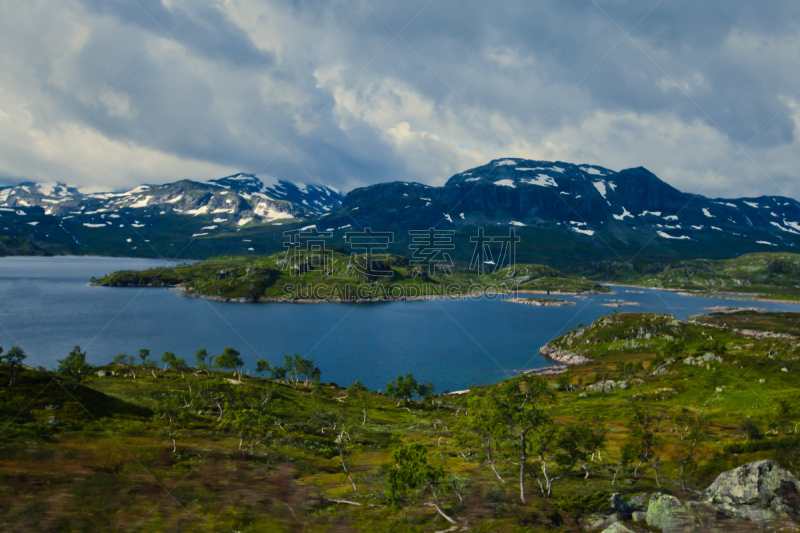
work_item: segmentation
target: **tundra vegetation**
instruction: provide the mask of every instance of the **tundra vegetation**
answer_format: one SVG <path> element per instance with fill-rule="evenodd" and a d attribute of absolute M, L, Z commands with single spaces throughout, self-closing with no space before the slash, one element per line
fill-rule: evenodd
<path fill-rule="evenodd" d="M 301 252 L 287 259 L 286 252 L 265 256 L 223 256 L 197 263 L 138 271 L 119 271 L 91 281 L 96 285 L 127 286 L 182 287 L 185 295 L 205 298 L 272 301 L 277 300 L 378 300 L 435 296 L 451 296 L 516 290 L 560 293 L 608 292 L 608 288 L 581 277 L 568 276 L 549 266 L 534 264 L 518 264 L 512 267 L 502 267 L 482 275 L 467 269 L 465 265 L 450 265 L 446 271 L 442 268 L 428 270 L 414 266 L 406 257 L 393 255 L 379 256 L 353 255 L 333 251 L 324 255 Z"/>
<path fill-rule="evenodd" d="M 8 531 L 422 531 L 520 531 L 581 530 L 608 507 L 612 493 L 628 499 L 659 492 L 687 500 L 706 488 L 723 472 L 760 459 L 773 459 L 796 476 L 800 467 L 800 381 L 800 341 L 790 336 L 800 324 L 799 314 L 786 313 L 748 322 L 750 331 L 766 326 L 780 328 L 780 338 L 741 332 L 739 314 L 715 314 L 706 321 L 686 322 L 661 314 L 612 313 L 551 341 L 547 348 L 580 354 L 590 360 L 559 375 L 522 374 L 498 383 L 471 387 L 469 393 L 440 393 L 408 373 L 374 391 L 358 380 L 347 387 L 325 382 L 315 363 L 297 354 L 260 360 L 252 370 L 232 346 L 215 355 L 198 348 L 191 366 L 188 354 L 163 353 L 157 366 L 146 347 L 135 357 L 121 353 L 101 366 L 90 366 L 91 356 L 76 346 L 53 371 L 27 367 L 22 348 L 11 346 L 0 354 L 0 529 Z"/>

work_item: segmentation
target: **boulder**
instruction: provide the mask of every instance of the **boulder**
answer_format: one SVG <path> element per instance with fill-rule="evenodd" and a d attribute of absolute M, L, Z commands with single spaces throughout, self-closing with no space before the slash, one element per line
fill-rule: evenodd
<path fill-rule="evenodd" d="M 681 501 L 674 497 L 666 494 L 657 493 L 652 495 L 650 499 L 646 516 L 646 523 L 650 526 L 657 527 L 665 531 L 671 531 L 686 526 L 685 511 L 685 506 Z"/>
<path fill-rule="evenodd" d="M 633 510 L 625 499 L 618 493 L 614 493 L 609 498 L 609 507 L 606 511 L 607 515 L 617 514 L 619 516 L 630 516 Z"/>
<path fill-rule="evenodd" d="M 113 375 L 113 373 L 109 371 L 106 371 L 100 370 L 98 371 L 97 372 L 97 376 L 100 377 L 109 377 Z"/>
<path fill-rule="evenodd" d="M 583 392 L 578 395 L 579 398 L 587 398 L 590 396 L 585 392 Z"/>
<path fill-rule="evenodd" d="M 54 416 L 50 416 L 45 422 L 45 424 L 55 427 L 59 427 L 63 424 Z"/>
<path fill-rule="evenodd" d="M 601 532 L 604 533 L 634 533 L 640 529 L 632 529 L 621 523 L 617 522 L 608 527 Z"/>
<path fill-rule="evenodd" d="M 650 494 L 645 493 L 641 493 L 630 497 L 627 503 L 632 510 L 645 512 L 647 511 L 650 498 Z"/>
<path fill-rule="evenodd" d="M 773 461 L 769 460 L 762 460 L 743 465 L 733 470 L 722 473 L 700 496 L 701 500 L 715 504 L 730 512 L 734 517 L 760 521 L 784 518 L 800 518 L 800 481 L 789 472 Z"/>

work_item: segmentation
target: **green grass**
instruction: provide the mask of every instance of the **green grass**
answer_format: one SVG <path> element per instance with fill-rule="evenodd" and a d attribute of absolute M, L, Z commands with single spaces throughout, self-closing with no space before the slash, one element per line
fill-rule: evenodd
<path fill-rule="evenodd" d="M 686 479 L 691 490 L 703 490 L 720 472 L 757 459 L 773 458 L 795 473 L 800 469 L 800 455 L 793 427 L 800 419 L 800 410 L 792 413 L 787 436 L 774 423 L 776 404 L 783 399 L 795 407 L 800 399 L 800 344 L 793 339 L 758 339 L 719 327 L 680 321 L 670 316 L 650 313 L 611 313 L 586 327 L 554 339 L 550 345 L 585 355 L 592 362 L 572 368 L 571 382 L 585 386 L 599 380 L 631 381 L 635 386 L 610 392 L 558 392 L 547 412 L 560 424 L 585 419 L 608 426 L 608 441 L 602 457 L 588 463 L 589 479 L 576 469 L 555 485 L 550 499 L 540 495 L 534 478 L 527 479 L 528 504 L 519 503 L 513 442 L 498 442 L 494 454 L 505 483 L 499 482 L 486 462 L 485 452 L 457 442 L 455 430 L 470 397 L 440 396 L 398 407 L 395 400 L 373 392 L 358 396 L 330 383 L 307 387 L 247 376 L 240 382 L 227 372 L 211 372 L 225 380 L 229 401 L 269 397 L 264 422 L 267 432 L 252 454 L 240 454 L 238 432 L 226 423 L 234 411 L 227 402 L 221 423 L 212 401 L 195 395 L 211 376 L 190 370 L 137 370 L 135 380 L 127 370 L 113 365 L 104 368 L 119 373 L 112 377 L 90 377 L 80 386 L 41 370 L 23 369 L 16 386 L 7 387 L 8 367 L 0 369 L 0 529 L 12 531 L 44 530 L 131 531 L 440 531 L 449 527 L 428 505 L 430 494 L 419 490 L 400 510 L 392 510 L 385 500 L 387 461 L 394 445 L 420 442 L 428 451 L 428 462 L 444 465 L 448 483 L 454 483 L 463 501 L 452 491 L 439 494 L 446 513 L 468 521 L 473 531 L 580 530 L 579 520 L 611 493 L 667 492 L 685 498 L 677 482 L 682 443 L 675 431 L 677 416 L 685 409 L 708 418 L 710 435 L 698 443 L 697 467 Z M 632 464 L 621 462 L 621 448 L 629 433 L 628 422 L 634 405 L 645 405 L 661 418 L 657 434 L 660 489 L 650 467 L 643 467 L 637 480 Z M 165 419 L 158 415 L 159 404 L 172 398 L 191 402 L 175 435 L 177 450 L 174 454 Z M 706 367 L 683 364 L 685 357 L 712 351 L 723 359 Z M 343 455 L 358 492 L 343 473 L 336 439 L 345 428 L 350 436 Z M 738 428 L 742 420 L 752 420 L 766 437 L 746 442 Z M 764 315 L 758 327 L 789 326 L 794 316 Z M 670 374 L 652 376 L 653 369 L 671 356 Z M 721 319 L 737 321 L 750 315 L 721 315 Z M 333 498 L 357 502 L 363 506 L 333 503 Z M 537 459 L 530 458 L 530 473 L 539 471 Z M 46 424 L 53 415 L 62 425 Z M 484 394 L 492 384 L 472 393 Z"/>
<path fill-rule="evenodd" d="M 373 263 L 373 269 L 357 268 L 352 264 L 366 265 L 365 257 L 332 252 L 328 263 L 314 262 L 318 257 L 303 252 L 296 263 L 286 263 L 286 253 L 263 256 L 232 256 L 220 257 L 189 265 L 141 271 L 118 271 L 94 282 L 98 284 L 113 286 L 183 286 L 188 294 L 224 298 L 241 298 L 255 300 L 357 300 L 377 300 L 434 296 L 453 296 L 472 292 L 522 290 L 560 293 L 608 292 L 608 289 L 584 278 L 566 276 L 554 269 L 546 266 L 526 264 L 503 268 L 498 272 L 484 275 L 456 266 L 448 272 L 437 270 L 430 274 L 415 268 L 405 257 L 391 256 Z"/>
<path fill-rule="evenodd" d="M 647 287 L 714 293 L 746 294 L 768 299 L 800 301 L 800 255 L 789 253 L 754 253 L 743 255 L 734 259 L 714 260 L 701 259 L 669 262 L 639 262 L 633 265 L 622 263 L 597 263 L 577 270 L 588 277 L 610 282 L 627 283 Z"/>

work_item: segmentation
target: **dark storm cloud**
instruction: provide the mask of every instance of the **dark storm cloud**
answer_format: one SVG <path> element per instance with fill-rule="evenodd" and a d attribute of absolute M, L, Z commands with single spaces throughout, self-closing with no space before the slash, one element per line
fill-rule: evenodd
<path fill-rule="evenodd" d="M 35 40 L 48 28 L 36 28 L 33 23 L 58 25 L 58 18 L 32 13 L 28 30 L 16 28 L 31 41 L 13 51 L 25 59 L 26 70 L 6 85 L 29 98 L 28 106 L 37 129 L 81 121 L 112 141 L 148 148 L 185 159 L 306 182 L 318 180 L 345 187 L 392 179 L 438 181 L 470 164 L 504 154 L 512 147 L 542 148 L 558 143 L 554 155 L 575 156 L 595 157 L 590 163 L 613 166 L 603 159 L 627 139 L 648 143 L 612 162 L 618 166 L 649 166 L 656 172 L 671 172 L 689 185 L 717 172 L 744 143 L 759 161 L 778 161 L 772 173 L 784 187 L 800 193 L 790 169 L 795 161 L 788 155 L 795 143 L 795 108 L 788 100 L 800 90 L 800 5 L 795 2 L 584 1 L 538 2 L 427 1 L 388 2 L 298 1 L 279 3 L 135 0 L 87 0 L 59 5 L 86 29 L 82 44 L 64 58 Z M 732 165 L 712 183 L 714 191 L 733 194 L 753 169 Z M 613 146 L 585 128 L 591 120 L 608 121 Z M 679 146 L 689 133 L 710 141 L 708 146 Z M 26 174 L 25 169 L 0 169 L 6 175 Z M 168 31 L 174 40 L 162 43 Z"/>

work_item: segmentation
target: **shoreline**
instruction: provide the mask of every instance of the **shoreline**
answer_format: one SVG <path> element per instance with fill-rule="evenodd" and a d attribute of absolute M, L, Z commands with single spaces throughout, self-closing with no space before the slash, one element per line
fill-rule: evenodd
<path fill-rule="evenodd" d="M 693 296 L 711 298 L 717 298 L 744 301 L 748 301 L 770 303 L 782 303 L 800 305 L 800 300 L 791 300 L 767 298 L 757 294 L 743 292 L 733 293 L 724 293 L 710 294 L 706 291 L 697 291 L 686 289 L 682 289 L 659 287 L 649 287 L 649 286 L 609 283 L 608 287 L 622 287 L 635 288 L 649 290 L 659 290 L 672 292 L 676 292 L 680 295 Z M 741 298 L 736 296 L 741 294 Z"/>

